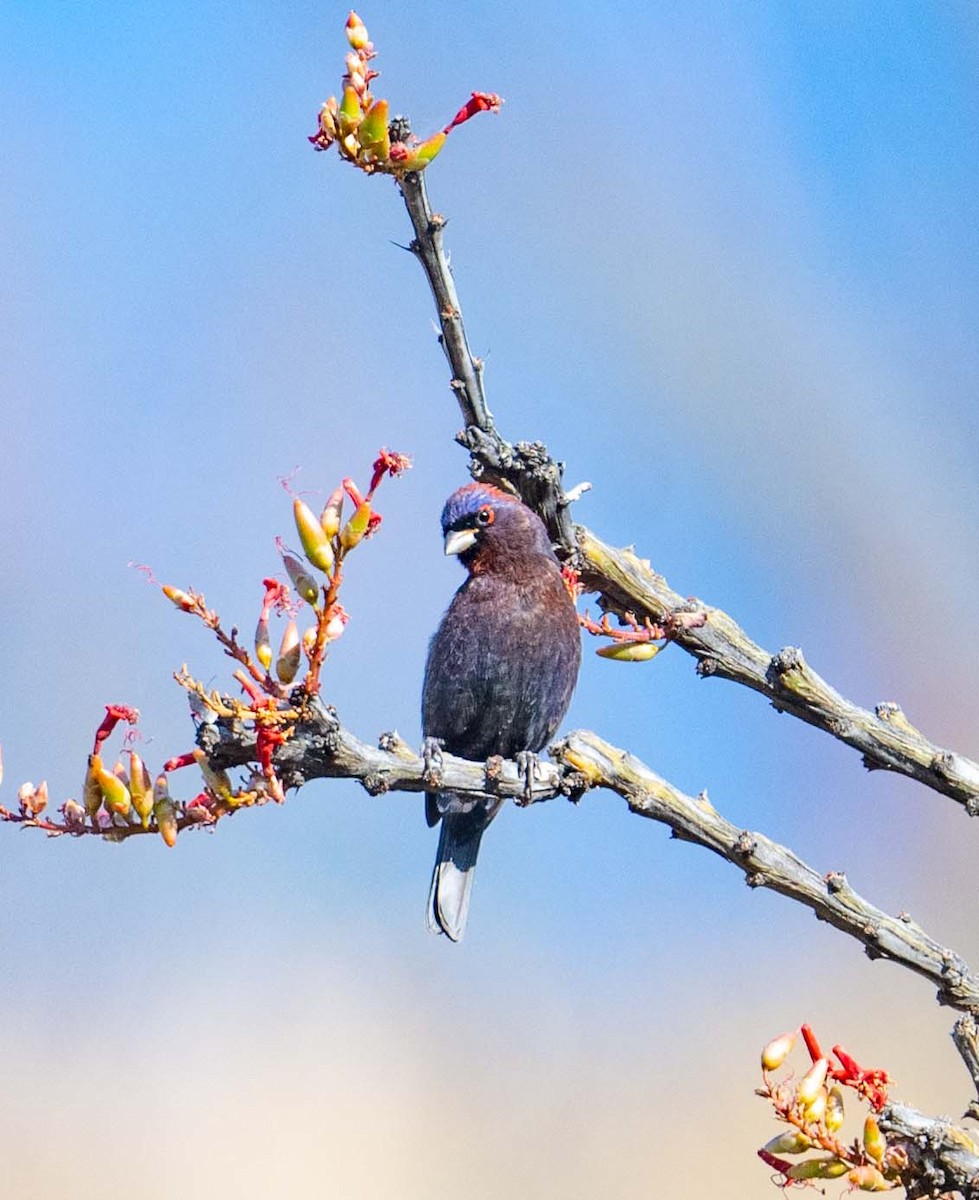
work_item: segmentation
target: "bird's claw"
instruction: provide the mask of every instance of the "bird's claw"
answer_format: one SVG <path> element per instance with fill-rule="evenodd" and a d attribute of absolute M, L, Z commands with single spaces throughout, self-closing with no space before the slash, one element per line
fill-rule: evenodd
<path fill-rule="evenodd" d="M 515 803 L 521 807 L 531 804 L 533 800 L 533 786 L 535 781 L 540 779 L 540 762 L 537 754 L 529 751 L 521 751 L 514 757 L 524 784 L 524 791 L 522 797 L 515 797 Z"/>
<path fill-rule="evenodd" d="M 424 783 L 434 789 L 438 788 L 442 782 L 442 740 L 435 737 L 425 737 L 422 748 L 423 768 L 422 777 Z"/>

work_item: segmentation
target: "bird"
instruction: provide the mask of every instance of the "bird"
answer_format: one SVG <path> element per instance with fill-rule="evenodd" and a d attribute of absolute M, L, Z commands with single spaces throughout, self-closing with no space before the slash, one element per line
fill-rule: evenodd
<path fill-rule="evenodd" d="M 448 498 L 440 517 L 446 555 L 456 555 L 468 572 L 431 640 L 425 669 L 422 698 L 422 725 L 427 754 L 441 750 L 476 762 L 499 756 L 521 760 L 530 775 L 536 755 L 552 737 L 569 706 L 580 666 L 581 642 L 575 605 L 543 521 L 517 498 L 488 483 L 478 482 L 461 487 Z M 426 794 L 426 817 L 430 827 L 442 822 L 429 896 L 428 928 L 458 943 L 465 932 L 476 860 L 482 836 L 502 804 L 502 798 L 469 799 L 443 792 Z"/>

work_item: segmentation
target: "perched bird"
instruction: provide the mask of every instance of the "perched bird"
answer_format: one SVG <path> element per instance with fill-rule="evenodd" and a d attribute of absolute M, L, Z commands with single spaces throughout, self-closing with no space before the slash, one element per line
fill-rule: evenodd
<path fill-rule="evenodd" d="M 422 725 L 428 748 L 435 741 L 449 753 L 472 760 L 533 755 L 549 741 L 566 711 L 576 682 L 581 653 L 577 614 L 542 520 L 522 502 L 495 487 L 475 482 L 459 489 L 446 502 L 441 519 L 446 554 L 457 555 L 468 572 L 430 643 L 423 688 Z M 430 826 L 442 822 L 429 899 L 428 928 L 458 942 L 465 931 L 475 864 L 482 836 L 503 800 L 470 801 L 446 792 L 426 795 L 426 816 Z"/>

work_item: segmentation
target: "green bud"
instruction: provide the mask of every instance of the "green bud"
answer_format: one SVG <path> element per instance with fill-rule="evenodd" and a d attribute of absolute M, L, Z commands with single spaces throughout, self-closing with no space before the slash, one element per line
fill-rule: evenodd
<path fill-rule="evenodd" d="M 102 768 L 96 772 L 99 787 L 107 811 L 124 817 L 129 815 L 131 805 L 131 797 L 128 787 L 118 776 Z"/>
<path fill-rule="evenodd" d="M 319 597 L 319 586 L 314 578 L 307 573 L 299 559 L 288 553 L 283 552 L 282 556 L 284 565 L 292 583 L 300 597 L 311 605 L 315 605 Z"/>
<path fill-rule="evenodd" d="M 283 635 L 276 664 L 276 672 L 279 679 L 283 684 L 291 684 L 295 678 L 299 668 L 301 659 L 301 645 L 296 620 L 290 620 Z"/>
<path fill-rule="evenodd" d="M 161 836 L 167 846 L 173 848 L 177 839 L 178 831 L 176 807 L 170 797 L 168 781 L 164 773 L 157 777 L 153 791 L 154 802 L 153 807 L 153 813 Z"/>
<path fill-rule="evenodd" d="M 659 653 L 662 647 L 652 641 L 640 642 L 618 641 L 598 647 L 595 654 L 614 661 L 631 662 L 649 661 Z"/>
<path fill-rule="evenodd" d="M 353 548 L 362 540 L 368 529 L 371 515 L 371 504 L 366 500 L 361 502 L 340 533 L 340 543 L 344 550 L 348 551 Z"/>
<path fill-rule="evenodd" d="M 832 1158 L 813 1159 L 792 1165 L 787 1173 L 787 1177 L 792 1180 L 831 1179 L 838 1178 L 846 1174 L 850 1168 L 848 1163 L 834 1157 Z"/>
<path fill-rule="evenodd" d="M 130 788 L 133 807 L 140 819 L 144 829 L 148 828 L 150 818 L 153 808 L 152 784 L 147 770 L 140 757 L 135 751 L 130 751 Z"/>
<path fill-rule="evenodd" d="M 789 1154 L 793 1155 L 804 1153 L 812 1147 L 812 1142 L 799 1130 L 788 1130 L 770 1140 L 764 1148 L 767 1152 L 774 1155 Z"/>
<path fill-rule="evenodd" d="M 313 565 L 328 574 L 333 570 L 334 556 L 329 537 L 325 534 L 322 526 L 313 511 L 297 496 L 294 500 L 294 516 L 297 529 L 306 556 Z"/>

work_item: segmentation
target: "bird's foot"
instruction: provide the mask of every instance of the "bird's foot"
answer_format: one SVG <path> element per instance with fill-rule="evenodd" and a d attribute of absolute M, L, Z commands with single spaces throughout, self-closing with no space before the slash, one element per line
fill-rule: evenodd
<path fill-rule="evenodd" d="M 423 768 L 423 782 L 435 790 L 442 784 L 442 740 L 435 737 L 425 737 L 422 748 Z"/>
<path fill-rule="evenodd" d="M 529 751 L 521 751 L 514 757 L 524 784 L 523 797 L 515 797 L 515 803 L 519 806 L 523 807 L 533 803 L 533 783 L 540 778 L 540 762 L 537 754 Z"/>

